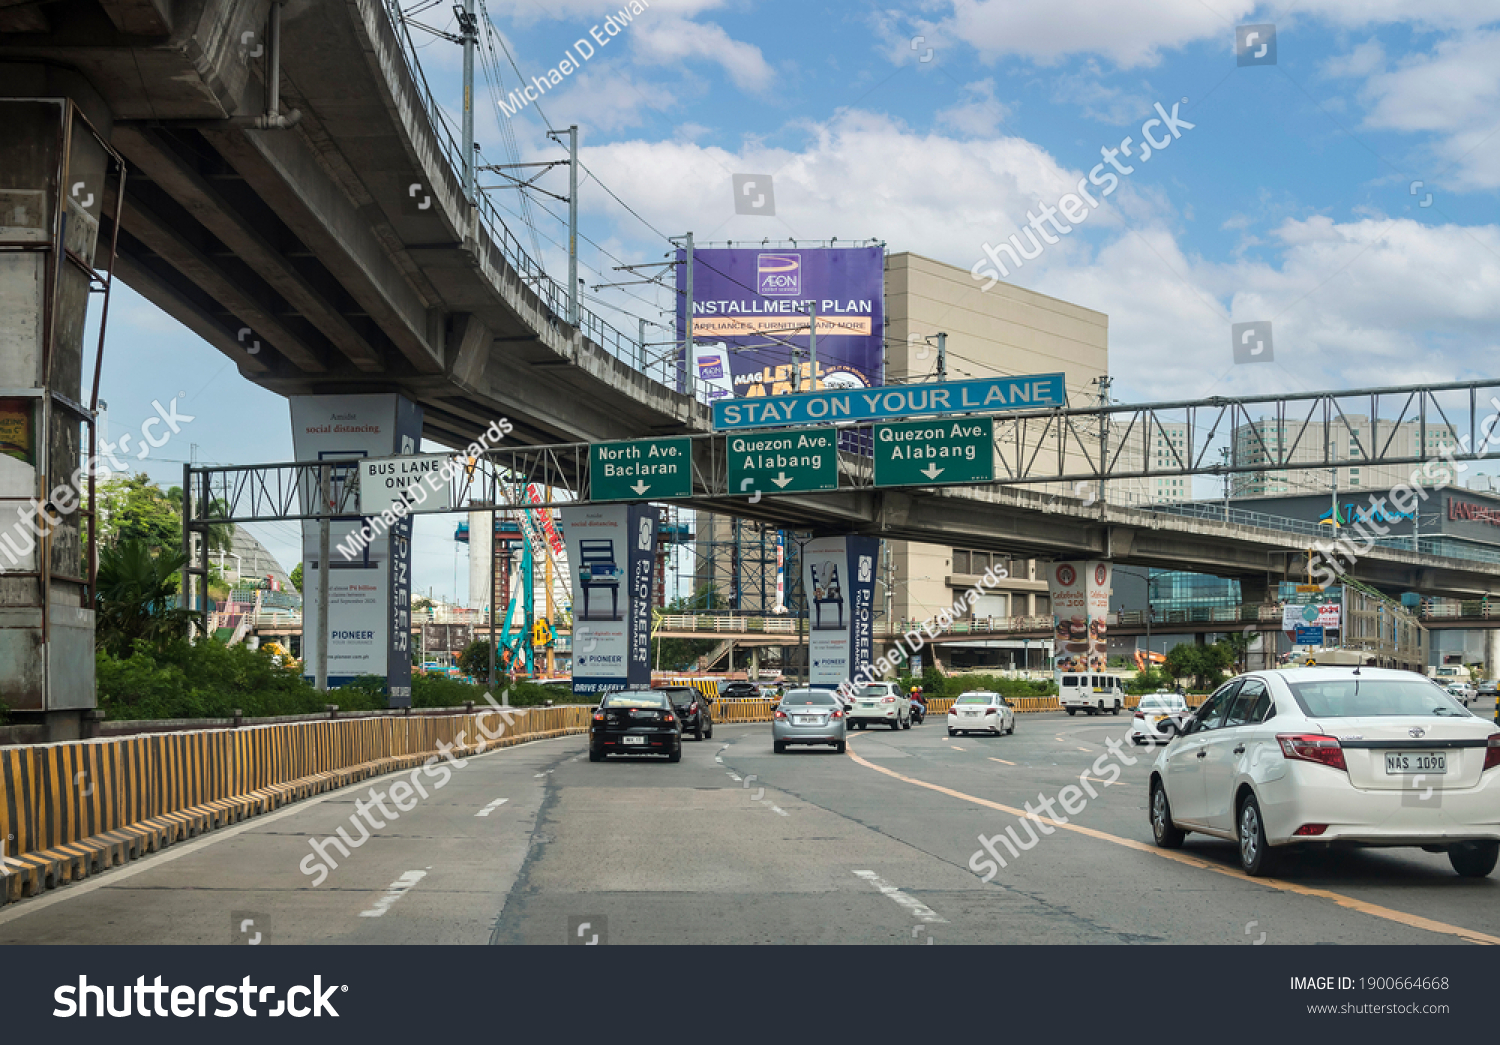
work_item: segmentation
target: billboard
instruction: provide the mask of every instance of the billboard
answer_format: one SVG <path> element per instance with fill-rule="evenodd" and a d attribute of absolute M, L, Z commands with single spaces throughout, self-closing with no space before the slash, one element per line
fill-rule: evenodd
<path fill-rule="evenodd" d="M 389 706 L 410 706 L 410 549 L 411 519 L 407 518 L 369 542 L 351 559 L 336 549 L 366 522 L 363 518 L 335 521 L 330 526 L 328 675 L 330 687 L 343 685 L 362 674 L 387 678 Z M 292 396 L 290 403 L 295 460 L 302 462 L 330 460 L 342 462 L 332 470 L 334 486 L 352 481 L 363 459 L 415 454 L 421 437 L 422 408 L 396 394 Z M 304 586 L 304 675 L 311 680 L 315 672 L 315 636 L 318 630 L 319 522 L 310 519 L 302 523 Z M 301 491 L 305 510 L 314 511 L 319 491 L 312 487 Z"/>
<path fill-rule="evenodd" d="M 562 508 L 562 524 L 570 568 L 574 628 L 572 662 L 573 693 L 583 696 L 650 684 L 650 627 L 659 509 L 636 503 Z"/>
<path fill-rule="evenodd" d="M 1082 671 L 1103 671 L 1107 669 L 1107 618 L 1112 581 L 1112 564 L 1102 561 L 1052 562 L 1047 568 L 1049 592 L 1054 613 L 1054 653 L 1056 670 L 1061 672 Z"/>
<path fill-rule="evenodd" d="M 883 246 L 775 250 L 716 248 L 695 250 L 693 270 L 693 364 L 699 385 L 710 399 L 763 397 L 815 388 L 808 358 L 809 306 L 817 306 L 818 364 L 816 388 L 867 388 L 883 384 L 885 318 Z M 686 325 L 686 252 L 677 252 L 678 327 L 680 340 Z M 803 349 L 799 366 L 793 367 L 792 345 Z"/>
<path fill-rule="evenodd" d="M 874 660 L 873 625 L 874 570 L 879 542 L 878 538 L 861 536 L 821 537 L 806 543 L 802 558 L 802 581 L 809 621 L 809 684 L 836 687 L 851 679 Z"/>

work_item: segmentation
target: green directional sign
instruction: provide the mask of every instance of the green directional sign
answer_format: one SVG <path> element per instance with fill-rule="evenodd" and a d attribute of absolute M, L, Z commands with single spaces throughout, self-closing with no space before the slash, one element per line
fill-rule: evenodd
<path fill-rule="evenodd" d="M 728 460 L 729 494 L 767 493 L 771 494 L 838 489 L 838 429 L 831 426 L 823 428 L 805 428 L 786 431 L 728 435 L 726 442 Z"/>
<path fill-rule="evenodd" d="M 878 424 L 874 425 L 874 480 L 876 486 L 931 485 L 991 482 L 994 478 L 993 418 L 954 418 L 908 423 Z"/>
<path fill-rule="evenodd" d="M 687 436 L 592 444 L 590 448 L 590 502 L 674 499 L 691 497 L 692 493 L 691 443 Z"/>

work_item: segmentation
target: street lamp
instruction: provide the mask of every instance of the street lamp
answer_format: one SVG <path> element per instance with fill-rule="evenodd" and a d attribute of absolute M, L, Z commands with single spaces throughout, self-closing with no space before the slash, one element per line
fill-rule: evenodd
<path fill-rule="evenodd" d="M 806 545 L 813 540 L 815 534 L 808 532 L 788 531 L 788 536 L 796 543 L 798 551 L 796 567 L 797 571 L 796 579 L 797 589 L 801 595 L 801 606 L 798 616 L 798 645 L 804 652 L 804 669 L 807 674 L 803 684 L 810 684 L 810 627 L 804 644 L 804 623 L 808 615 L 808 605 L 804 579 L 805 573 L 804 558 Z"/>

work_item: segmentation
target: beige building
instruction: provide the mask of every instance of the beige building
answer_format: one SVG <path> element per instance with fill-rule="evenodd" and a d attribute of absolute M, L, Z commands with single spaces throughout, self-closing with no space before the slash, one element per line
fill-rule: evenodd
<path fill-rule="evenodd" d="M 1458 445 L 1453 427 L 1428 421 L 1424 432 L 1418 421 L 1394 422 L 1381 419 L 1373 431 L 1367 414 L 1344 414 L 1345 423 L 1334 423 L 1329 430 L 1337 458 L 1392 456 L 1433 459 Z M 1268 496 L 1328 492 L 1333 482 L 1339 491 L 1389 488 L 1410 482 L 1414 465 L 1355 465 L 1333 469 L 1272 470 L 1234 475 L 1232 485 L 1234 496 Z M 1284 448 L 1296 443 L 1288 458 L 1292 461 L 1318 461 L 1324 458 L 1322 423 L 1309 423 L 1304 433 L 1301 421 L 1278 422 L 1273 419 L 1240 426 L 1233 432 L 1233 455 L 1237 466 L 1278 461 Z M 1451 469 L 1445 466 L 1433 483 L 1452 483 Z"/>
<path fill-rule="evenodd" d="M 907 252 L 886 258 L 887 384 L 937 380 L 937 333 L 946 333 L 947 380 L 1055 372 L 1065 373 L 1070 406 L 1087 406 L 1099 403 L 1099 378 L 1108 374 L 1108 317 L 1099 312 L 1000 281 L 984 293 L 968 271 Z M 975 609 L 979 616 L 1051 615 L 1046 581 L 1034 561 L 1014 560 L 1002 553 L 891 541 L 887 566 L 882 572 L 890 587 L 877 586 L 877 604 L 898 620 L 922 620 L 953 604 L 955 597 L 973 586 L 994 560 L 1005 564 L 1011 577 Z M 944 663 L 1020 664 L 1026 645 L 1017 639 L 1013 649 L 991 645 L 972 649 L 943 646 Z M 1031 642 L 1030 659 L 1041 664 L 1041 643 Z M 1057 491 L 1072 496 L 1072 488 Z"/>

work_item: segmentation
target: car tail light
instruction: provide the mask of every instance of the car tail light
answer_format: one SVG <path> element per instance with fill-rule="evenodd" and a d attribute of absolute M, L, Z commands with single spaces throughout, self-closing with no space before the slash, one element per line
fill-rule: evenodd
<path fill-rule="evenodd" d="M 1483 769 L 1487 770 L 1493 768 L 1500 767 L 1500 732 L 1489 737 Z"/>
<path fill-rule="evenodd" d="M 990 707 L 985 710 L 985 715 L 993 715 L 997 713 L 997 709 Z"/>
<path fill-rule="evenodd" d="M 601 712 L 595 712 L 593 716 L 593 721 L 605 721 L 605 715 Z"/>
<path fill-rule="evenodd" d="M 1322 835 L 1327 829 L 1327 824 L 1304 824 L 1295 831 L 1293 835 L 1306 837 Z"/>
<path fill-rule="evenodd" d="M 696 702 L 694 702 L 688 706 L 688 713 L 696 713 L 698 709 L 698 706 Z"/>
<path fill-rule="evenodd" d="M 957 716 L 958 713 L 956 705 L 949 707 L 948 714 Z"/>
<path fill-rule="evenodd" d="M 1134 710 L 1134 718 L 1144 720 L 1145 716 L 1144 712 L 1138 707 Z"/>
<path fill-rule="evenodd" d="M 778 708 L 774 713 L 774 717 L 778 719 L 786 719 L 787 717 L 786 713 Z"/>
<path fill-rule="evenodd" d="M 831 712 L 830 717 L 836 719 L 843 717 L 843 711 L 840 709 L 836 709 Z"/>
<path fill-rule="evenodd" d="M 670 713 L 663 714 L 663 721 L 669 724 L 676 722 L 675 716 Z"/>
<path fill-rule="evenodd" d="M 1291 759 L 1309 761 L 1347 772 L 1343 751 L 1337 738 L 1325 735 L 1307 734 L 1279 734 L 1277 739 L 1286 758 Z"/>
<path fill-rule="evenodd" d="M 881 703 L 892 703 L 896 702 L 896 698 L 892 696 L 887 696 L 882 699 Z"/>

